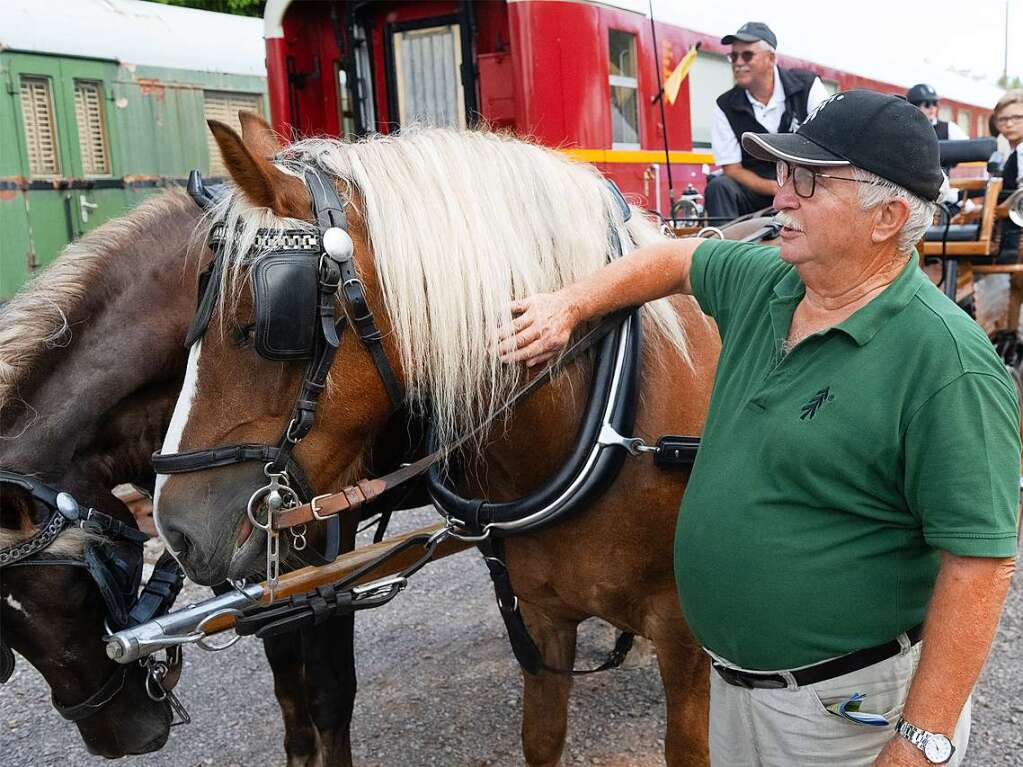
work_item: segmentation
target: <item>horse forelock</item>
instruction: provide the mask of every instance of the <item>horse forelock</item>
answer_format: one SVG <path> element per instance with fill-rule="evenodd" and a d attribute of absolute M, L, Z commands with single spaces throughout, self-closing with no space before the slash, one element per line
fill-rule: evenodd
<path fill-rule="evenodd" d="M 417 127 L 397 135 L 374 136 L 352 143 L 313 138 L 290 145 L 279 158 L 281 166 L 295 173 L 302 165 L 316 164 L 335 177 L 353 212 L 364 220 L 384 305 L 391 324 L 411 404 L 429 412 L 438 438 L 446 443 L 499 413 L 521 382 L 523 368 L 502 363 L 494 351 L 497 328 L 511 320 L 510 299 L 562 288 L 605 265 L 612 247 L 609 227 L 624 227 L 618 208 L 598 171 L 541 146 L 495 133 Z M 215 218 L 226 223 L 232 268 L 224 275 L 226 294 L 237 296 L 244 273 L 261 254 L 246 255 L 259 228 L 310 227 L 308 223 L 273 218 L 267 210 L 250 208 L 239 195 L 223 202 Z M 646 307 L 646 324 L 669 341 L 668 346 L 688 361 L 685 334 L 675 310 L 666 302 L 656 302 Z M 665 238 L 638 210 L 625 228 L 637 246 Z"/>
<path fill-rule="evenodd" d="M 187 210 L 193 204 L 183 192 L 173 190 L 147 200 L 125 215 L 109 221 L 66 248 L 54 262 L 33 279 L 0 310 L 0 409 L 17 394 L 20 384 L 33 375 L 38 364 L 48 351 L 71 343 L 74 324 L 108 299 L 107 280 L 113 270 L 120 269 L 119 259 L 143 237 L 154 234 L 153 229 L 170 213 Z"/>

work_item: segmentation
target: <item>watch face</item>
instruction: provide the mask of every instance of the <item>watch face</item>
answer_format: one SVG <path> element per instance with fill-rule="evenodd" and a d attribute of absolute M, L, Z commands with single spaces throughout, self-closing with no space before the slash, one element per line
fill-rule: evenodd
<path fill-rule="evenodd" d="M 942 735 L 931 735 L 928 739 L 924 747 L 924 753 L 926 758 L 932 763 L 940 764 L 948 761 L 952 755 L 953 749 L 952 744 L 946 736 Z"/>

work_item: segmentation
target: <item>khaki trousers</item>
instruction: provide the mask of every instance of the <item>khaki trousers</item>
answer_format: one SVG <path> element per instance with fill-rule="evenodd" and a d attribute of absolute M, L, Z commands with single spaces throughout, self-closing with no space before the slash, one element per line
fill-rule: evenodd
<path fill-rule="evenodd" d="M 869 767 L 887 742 L 893 737 L 920 656 L 921 642 L 900 654 L 869 667 L 816 684 L 778 689 L 747 689 L 730 685 L 711 669 L 710 732 L 711 767 Z M 891 723 L 884 727 L 856 723 L 827 711 L 827 705 L 850 698 L 855 693 L 866 695 L 860 711 L 882 714 Z M 967 700 L 952 740 L 956 750 L 949 764 L 954 767 L 960 764 L 966 752 L 970 730 L 972 698 Z"/>

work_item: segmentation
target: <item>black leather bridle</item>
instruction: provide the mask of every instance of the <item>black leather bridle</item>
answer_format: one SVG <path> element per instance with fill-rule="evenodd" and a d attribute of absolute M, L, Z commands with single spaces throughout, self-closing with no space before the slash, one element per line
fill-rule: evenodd
<path fill-rule="evenodd" d="M 174 559 L 166 552 L 158 561 L 149 580 L 139 593 L 142 577 L 143 546 L 148 537 L 137 529 L 95 509 L 81 507 L 73 497 L 38 480 L 18 473 L 0 470 L 0 484 L 13 484 L 23 488 L 38 502 L 51 511 L 50 515 L 32 536 L 0 550 L 0 568 L 34 566 L 70 566 L 87 570 L 100 592 L 106 607 L 108 631 L 114 631 L 146 622 L 169 610 L 182 587 L 184 575 Z M 53 707 L 67 720 L 77 722 L 98 712 L 123 689 L 130 666 L 121 666 L 100 688 L 79 704 L 65 705 L 52 697 Z M 183 724 L 189 718 L 170 690 L 163 687 L 163 679 L 175 664 L 180 664 L 180 651 L 167 663 L 147 659 L 147 691 L 154 700 L 166 700 Z M 105 540 L 101 543 L 87 542 L 82 559 L 63 559 L 42 555 L 61 533 L 73 527 L 95 533 Z M 0 639 L 0 684 L 5 683 L 13 673 L 15 661 L 12 650 Z"/>
<path fill-rule="evenodd" d="M 354 264 L 354 246 L 349 235 L 345 205 L 330 178 L 316 166 L 306 166 L 303 174 L 310 194 L 313 218 L 318 231 L 264 229 L 257 232 L 255 249 L 261 253 L 250 274 L 255 308 L 254 344 L 259 355 L 270 360 L 308 359 L 303 381 L 283 434 L 275 445 L 248 443 L 196 449 L 170 454 L 155 452 L 151 462 L 159 475 L 187 473 L 253 461 L 262 462 L 268 483 L 254 492 L 248 503 L 248 514 L 253 525 L 271 534 L 269 516 L 265 523 L 255 517 L 259 507 L 266 505 L 270 513 L 313 499 L 315 493 L 293 451 L 313 428 L 318 405 L 345 328 L 350 325 L 371 355 L 394 408 L 400 407 L 405 396 L 382 346 L 382 334 L 376 324 Z M 209 243 L 215 257 L 200 281 L 200 302 L 185 341 L 188 348 L 204 335 L 220 295 L 220 285 L 230 254 L 226 251 L 222 225 L 212 228 Z M 195 170 L 189 176 L 189 192 L 200 207 L 207 210 L 217 201 Z M 327 554 L 312 564 L 323 564 L 337 557 L 340 535 L 338 518 L 329 518 Z M 304 529 L 295 529 L 295 550 L 305 549 Z M 315 291 L 315 314 L 309 313 L 311 292 Z M 272 586 L 277 577 L 270 569 L 268 554 L 268 580 Z M 336 301 L 340 298 L 344 313 L 336 318 Z M 264 244 L 274 247 L 267 253 Z"/>

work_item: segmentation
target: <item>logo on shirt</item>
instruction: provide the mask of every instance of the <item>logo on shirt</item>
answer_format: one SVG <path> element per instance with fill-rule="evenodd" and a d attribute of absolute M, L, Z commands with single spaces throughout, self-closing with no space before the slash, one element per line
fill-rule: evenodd
<path fill-rule="evenodd" d="M 800 420 L 812 420 L 820 409 L 827 403 L 834 399 L 834 395 L 830 393 L 830 386 L 817 391 L 810 400 L 801 406 L 801 413 Z"/>

